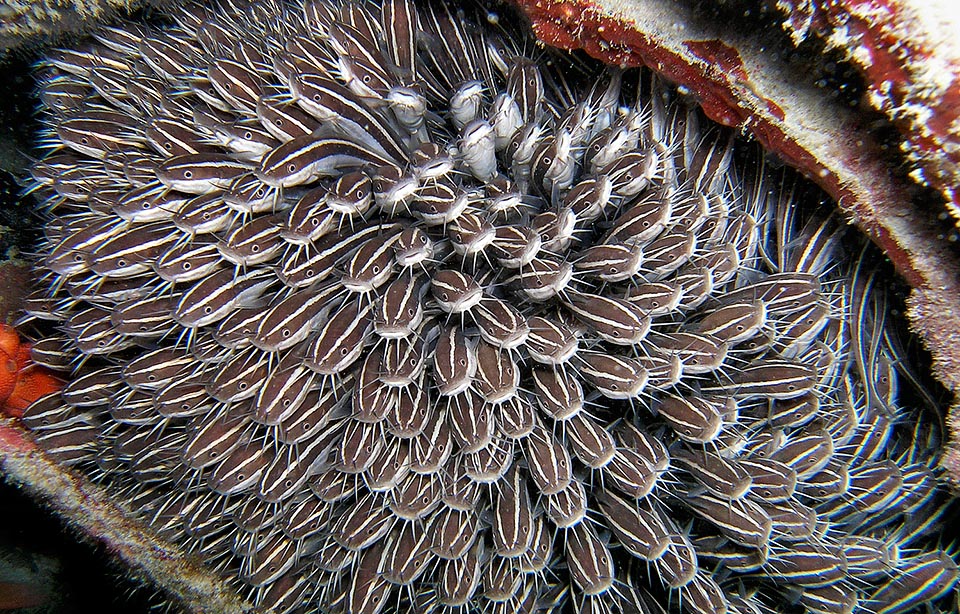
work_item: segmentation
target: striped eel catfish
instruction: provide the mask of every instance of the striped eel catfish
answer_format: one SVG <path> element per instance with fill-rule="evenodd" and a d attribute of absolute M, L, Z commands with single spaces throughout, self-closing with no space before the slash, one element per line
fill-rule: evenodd
<path fill-rule="evenodd" d="M 682 96 L 646 71 L 597 66 L 582 57 L 541 49 L 506 8 L 428 0 L 215 0 L 172 5 L 163 24 L 102 28 L 80 51 L 54 50 L 40 65 L 44 155 L 34 165 L 32 190 L 44 200 L 45 227 L 35 267 L 39 284 L 20 325 L 40 338 L 34 359 L 62 372 L 71 384 L 27 409 L 23 421 L 49 457 L 95 478 L 163 537 L 178 543 L 224 575 L 263 611 L 351 613 L 567 612 L 896 614 L 950 611 L 960 571 L 943 532 L 951 507 L 936 470 L 941 433 L 937 402 L 916 369 L 873 252 L 862 250 L 798 177 L 765 168 L 757 149 L 707 121 Z"/>

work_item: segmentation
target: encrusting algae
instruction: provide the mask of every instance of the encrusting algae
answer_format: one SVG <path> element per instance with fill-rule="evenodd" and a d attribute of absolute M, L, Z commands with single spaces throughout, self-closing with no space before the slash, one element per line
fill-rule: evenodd
<path fill-rule="evenodd" d="M 0 53 L 15 48 L 27 42 L 39 39 L 52 39 L 72 33 L 97 28 L 99 23 L 117 14 L 130 11 L 145 3 L 134 0 L 5 0 L 0 5 Z"/>
<path fill-rule="evenodd" d="M 598 68 L 576 57 L 544 51 L 494 12 L 401 0 L 373 3 L 316 1 L 303 5 L 276 1 L 177 8 L 168 28 L 129 24 L 101 30 L 90 45 L 54 51 L 46 59 L 43 92 L 46 155 L 32 170 L 48 216 L 38 274 L 45 286 L 28 301 L 24 323 L 46 334 L 32 352 L 36 363 L 69 375 L 65 389 L 26 408 L 22 421 L 49 456 L 94 478 L 167 539 L 197 554 L 265 611 L 474 611 L 905 612 L 948 604 L 959 574 L 954 555 L 938 542 L 947 501 L 934 470 L 941 437 L 932 408 L 901 405 L 898 380 L 914 388 L 869 259 L 852 252 L 836 219 L 804 211 L 801 188 L 773 173 L 646 72 Z"/>

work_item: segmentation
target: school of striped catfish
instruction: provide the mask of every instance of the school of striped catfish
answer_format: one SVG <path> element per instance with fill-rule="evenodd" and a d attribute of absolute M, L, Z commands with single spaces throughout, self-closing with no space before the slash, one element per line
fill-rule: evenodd
<path fill-rule="evenodd" d="M 87 42 L 50 52 L 41 65 L 42 156 L 31 169 L 46 221 L 36 266 L 39 288 L 28 301 L 20 327 L 37 332 L 32 358 L 69 379 L 66 388 L 29 406 L 22 420 L 48 455 L 99 482 L 160 535 L 200 557 L 263 611 L 352 613 L 615 612 L 894 614 L 956 609 L 957 549 L 943 534 L 952 506 L 936 469 L 942 431 L 936 402 L 911 367 L 878 265 L 832 214 L 787 174 L 766 169 L 759 151 L 703 118 L 695 106 L 646 70 L 613 68 L 541 47 L 503 7 L 415 0 L 224 0 L 179 5 L 151 24 L 123 23 L 96 31 Z"/>

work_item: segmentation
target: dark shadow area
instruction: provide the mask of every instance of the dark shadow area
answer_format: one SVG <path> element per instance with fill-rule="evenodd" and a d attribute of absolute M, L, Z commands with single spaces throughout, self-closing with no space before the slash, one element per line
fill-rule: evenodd
<path fill-rule="evenodd" d="M 32 500 L 22 490 L 11 484 L 0 482 L 0 611 L 21 613 L 66 614 L 94 612 L 101 614 L 132 614 L 151 611 L 153 605 L 149 589 L 138 589 L 101 547 L 79 542 L 76 534 L 64 527 L 59 520 Z M 18 602 L 33 603 L 34 607 L 9 610 L 5 608 Z"/>

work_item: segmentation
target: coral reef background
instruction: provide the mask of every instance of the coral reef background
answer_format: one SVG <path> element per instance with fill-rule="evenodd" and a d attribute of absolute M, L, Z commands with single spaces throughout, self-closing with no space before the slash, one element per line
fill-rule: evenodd
<path fill-rule="evenodd" d="M 173 3 L 157 0 L 152 2 L 140 0 L 3 0 L 0 4 L 0 53 L 24 45 L 38 46 L 64 36 L 89 31 L 95 28 L 102 22 L 118 15 L 127 14 L 138 8 L 151 5 L 158 6 Z"/>

